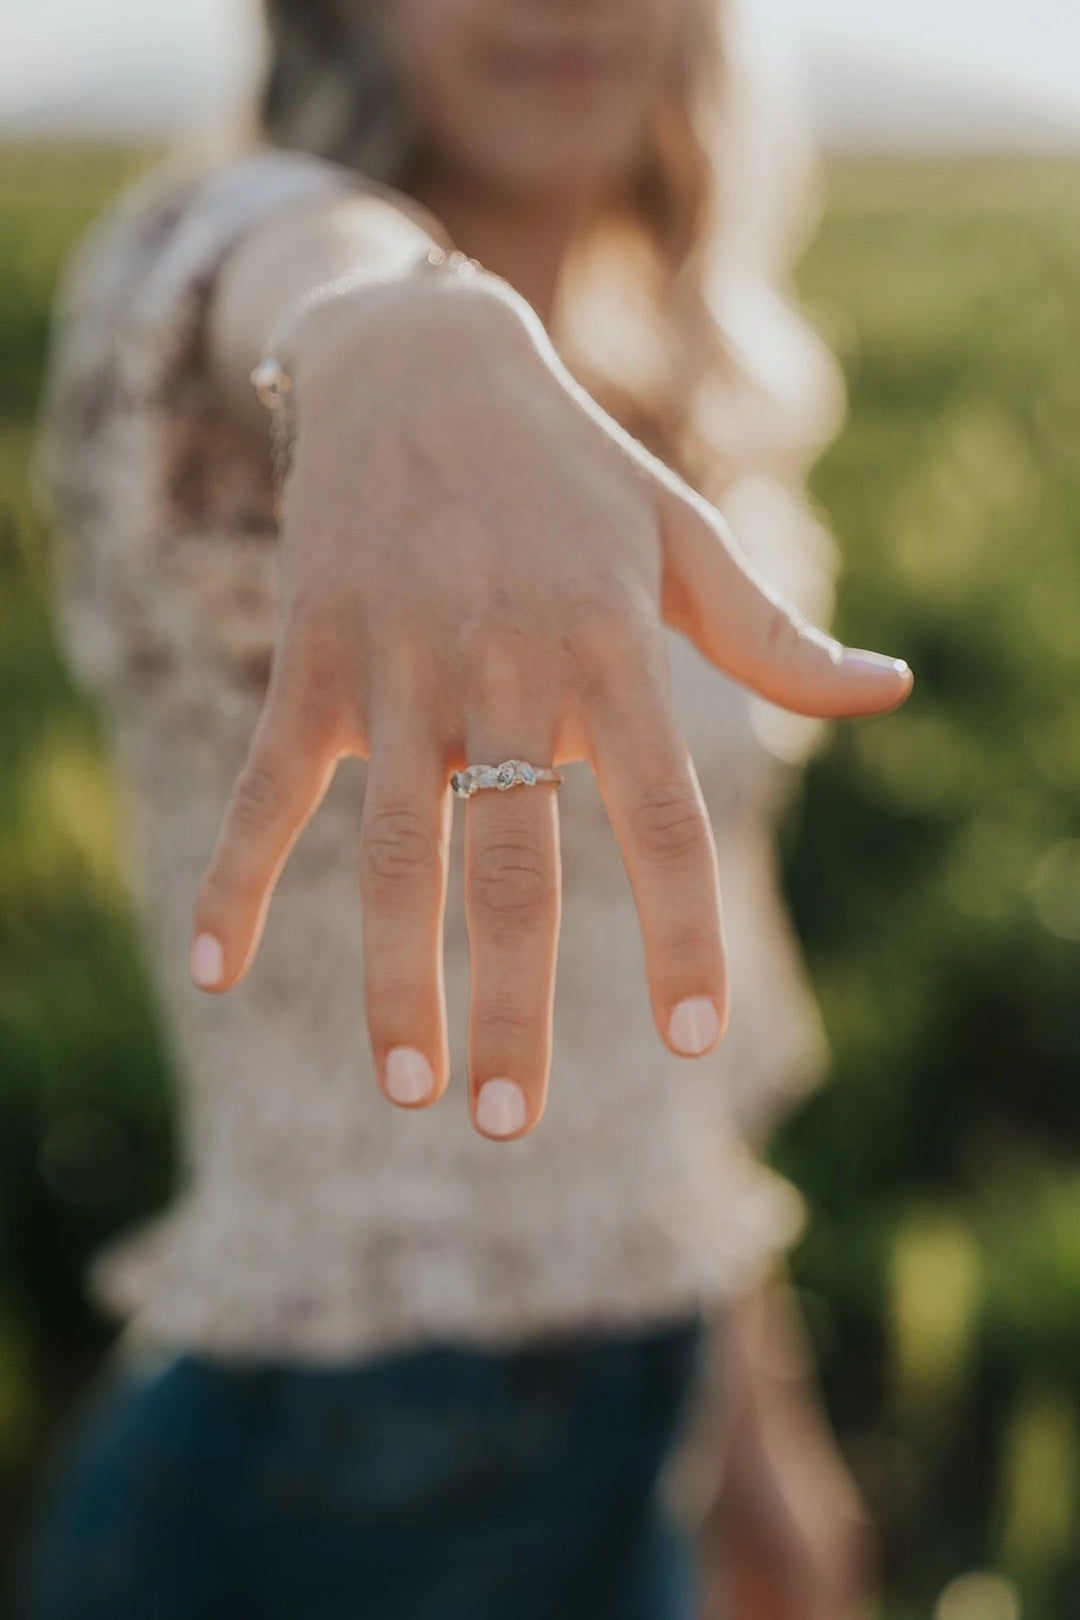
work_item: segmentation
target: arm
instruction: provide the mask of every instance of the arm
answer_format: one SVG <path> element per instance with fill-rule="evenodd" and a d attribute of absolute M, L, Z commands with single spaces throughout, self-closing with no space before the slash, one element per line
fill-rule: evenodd
<path fill-rule="evenodd" d="M 266 430 L 266 413 L 255 395 L 249 378 L 267 341 L 285 315 L 312 289 L 338 276 L 376 280 L 404 275 L 435 246 L 449 246 L 440 224 L 417 207 L 381 194 L 332 196 L 273 217 L 245 235 L 226 259 L 217 277 L 207 320 L 210 366 L 224 397 L 237 416 L 261 432 Z"/>
<path fill-rule="evenodd" d="M 222 423 L 255 421 L 248 372 L 298 295 L 347 268 L 355 284 L 288 324 L 298 435 L 281 505 L 271 671 L 265 702 L 196 903 L 191 970 L 204 990 L 228 992 L 251 964 L 277 874 L 344 754 L 369 759 L 359 851 L 367 1024 L 379 1085 L 404 1107 L 435 1103 L 449 1080 L 441 953 L 452 771 L 469 762 L 521 757 L 543 765 L 586 759 L 595 773 L 636 895 L 657 1033 L 675 1054 L 694 1057 L 716 1045 L 726 1016 L 725 969 L 712 832 L 668 688 L 664 623 L 679 630 L 722 670 L 799 713 L 878 713 L 905 699 L 911 675 L 894 660 L 846 650 L 814 630 L 754 575 L 718 512 L 627 435 L 570 379 L 530 307 L 496 276 L 405 275 L 439 227 L 336 166 L 272 151 L 138 197 L 93 237 L 64 301 L 52 396 L 49 478 L 93 571 L 98 622 L 123 623 L 123 590 L 150 587 L 152 573 L 126 574 L 138 533 L 116 551 L 113 515 L 151 511 L 163 496 L 164 442 L 197 398 L 213 393 Z M 556 800 L 548 786 L 478 794 L 466 807 L 466 900 L 472 957 L 469 1045 L 470 1111 L 478 1130 L 499 1140 L 524 1134 L 542 1115 L 547 1080 L 559 904 Z"/>
<path fill-rule="evenodd" d="M 589 761 L 614 828 L 639 911 L 656 1032 L 678 1056 L 701 1056 L 721 1039 L 728 1003 L 714 844 L 695 772 L 669 695 L 662 624 L 672 625 L 731 676 L 801 714 L 879 713 L 907 698 L 911 673 L 895 660 L 845 649 L 815 630 L 753 572 L 718 512 L 619 428 L 569 377 L 531 308 L 498 277 L 404 274 L 438 228 L 344 170 L 297 154 L 262 152 L 216 172 L 144 193 L 94 237 L 65 298 L 52 401 L 50 481 L 93 569 L 98 622 L 125 623 L 125 590 L 152 590 L 154 568 L 129 569 L 143 537 L 132 530 L 117 549 L 113 517 L 157 511 L 174 433 L 212 393 L 223 430 L 256 421 L 247 373 L 298 293 L 348 268 L 354 285 L 288 323 L 298 435 L 280 510 L 270 687 L 196 903 L 192 972 L 204 990 L 228 992 L 250 966 L 278 873 L 344 754 L 369 760 L 359 845 L 366 1023 L 379 1085 L 398 1106 L 434 1104 L 449 1080 L 442 961 L 442 912 L 449 859 L 450 771 L 477 760 Z M 559 909 L 559 843 L 554 794 L 547 786 L 477 796 L 466 808 L 465 879 L 470 948 L 470 1116 L 486 1137 L 519 1137 L 539 1122 L 549 1070 Z"/>
<path fill-rule="evenodd" d="M 735 1303 L 730 1316 L 727 1350 L 729 1428 L 723 1482 L 705 1532 L 713 1589 L 705 1620 L 717 1612 L 738 1620 L 849 1620 L 869 1596 L 872 1537 L 865 1511 L 832 1437 L 816 1385 L 811 1350 L 788 1283 L 778 1274 Z"/>
<path fill-rule="evenodd" d="M 281 621 L 268 697 L 197 902 L 191 967 L 201 988 L 221 993 L 239 981 L 253 957 L 276 876 L 344 753 L 369 758 L 360 861 L 368 1029 L 380 1081 L 389 1099 L 412 1107 L 435 1102 L 449 1079 L 440 965 L 450 771 L 469 762 L 521 757 L 540 765 L 587 758 L 596 773 L 637 897 L 657 1031 L 673 1051 L 689 1057 L 710 1050 L 722 1034 L 726 997 L 715 862 L 708 820 L 664 680 L 662 623 L 683 631 L 711 661 L 777 702 L 815 714 L 876 713 L 906 697 L 910 676 L 896 661 L 844 651 L 776 599 L 747 566 L 718 513 L 612 422 L 570 379 L 528 304 L 496 276 L 408 275 L 434 236 L 384 195 L 305 207 L 249 232 L 223 264 L 210 311 L 210 355 L 222 393 L 252 422 L 249 371 L 282 318 L 299 432 L 281 510 Z M 473 1123 L 496 1139 L 524 1134 L 542 1113 L 549 1061 L 558 911 L 558 845 L 554 798 L 546 787 L 479 795 L 467 807 L 466 890 L 473 966 L 469 1061 Z M 304 291 L 346 273 L 349 289 L 298 314 Z"/>

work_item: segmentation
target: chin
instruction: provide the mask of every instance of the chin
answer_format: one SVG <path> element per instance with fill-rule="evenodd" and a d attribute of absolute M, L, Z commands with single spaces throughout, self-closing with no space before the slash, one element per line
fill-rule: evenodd
<path fill-rule="evenodd" d="M 485 177 L 491 188 L 510 195 L 545 197 L 590 195 L 609 187 L 622 169 L 600 164 L 582 163 L 579 154 L 568 155 L 561 162 L 558 154 L 547 154 L 543 160 L 532 164 L 504 165 L 490 168 Z"/>
<path fill-rule="evenodd" d="M 530 139 L 506 141 L 492 140 L 474 164 L 474 169 L 489 186 L 514 194 L 581 194 L 609 188 L 631 170 L 639 141 L 624 134 L 598 133 L 594 139 L 567 117 Z"/>

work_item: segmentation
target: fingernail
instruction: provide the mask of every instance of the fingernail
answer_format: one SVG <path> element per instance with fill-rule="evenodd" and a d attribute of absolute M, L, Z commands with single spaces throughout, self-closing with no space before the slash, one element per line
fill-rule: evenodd
<path fill-rule="evenodd" d="M 874 674 L 886 672 L 901 678 L 908 678 L 912 672 L 904 660 L 893 658 L 862 649 L 845 649 L 843 655 L 844 665 L 857 671 Z"/>
<path fill-rule="evenodd" d="M 676 1004 L 671 1014 L 668 1029 L 669 1042 L 679 1053 L 689 1056 L 701 1055 L 715 1044 L 719 1035 L 719 1022 L 715 1005 L 709 998 L 698 996 L 685 999 Z"/>
<path fill-rule="evenodd" d="M 430 1097 L 434 1089 L 434 1077 L 432 1069 L 426 1057 L 418 1050 L 404 1046 L 391 1049 L 387 1056 L 385 1067 L 385 1085 L 388 1096 L 397 1104 L 410 1105 L 419 1103 Z"/>
<path fill-rule="evenodd" d="M 191 975 L 197 986 L 204 988 L 211 988 L 219 984 L 223 975 L 223 954 L 221 944 L 213 935 L 201 934 L 196 938 L 191 952 L 190 965 Z"/>
<path fill-rule="evenodd" d="M 496 1137 L 508 1137 L 520 1131 L 526 1123 L 526 1108 L 524 1095 L 517 1084 L 507 1079 L 493 1079 L 483 1084 L 478 1095 L 475 1110 L 476 1125 L 483 1133 Z"/>

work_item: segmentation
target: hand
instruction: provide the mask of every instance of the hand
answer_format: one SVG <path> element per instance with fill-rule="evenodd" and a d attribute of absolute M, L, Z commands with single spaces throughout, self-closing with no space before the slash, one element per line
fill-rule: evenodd
<path fill-rule="evenodd" d="M 874 1540 L 871 1526 L 856 1489 L 814 1404 L 810 1391 L 804 1392 L 805 1410 L 773 1418 L 757 1445 L 731 1457 L 731 1467 L 743 1475 L 721 1513 L 715 1586 L 703 1620 L 855 1620 L 868 1612 Z"/>
<path fill-rule="evenodd" d="M 379 1082 L 390 1099 L 413 1107 L 436 1101 L 449 1078 L 441 948 L 453 768 L 517 756 L 543 765 L 589 760 L 631 879 L 642 930 L 653 1015 L 662 1040 L 684 1056 L 711 1050 L 724 1029 L 726 990 L 715 855 L 707 813 L 669 695 L 663 623 L 679 628 L 719 667 L 775 703 L 807 715 L 846 716 L 883 712 L 905 699 L 912 679 L 903 663 L 842 648 L 804 623 L 752 575 L 718 513 L 625 434 L 571 382 L 529 307 L 494 277 L 435 274 L 358 287 L 308 311 L 291 342 L 298 435 L 281 509 L 282 613 L 266 702 L 197 900 L 192 972 L 205 990 L 232 988 L 251 962 L 277 875 L 343 755 L 369 758 L 359 855 L 367 1020 Z M 560 899 L 556 788 L 542 785 L 476 794 L 466 806 L 466 895 L 472 971 L 468 1050 L 471 1118 L 483 1135 L 519 1137 L 540 1119 L 547 1082 Z"/>
<path fill-rule="evenodd" d="M 817 1388 L 811 1347 L 791 1290 L 780 1270 L 730 1305 L 723 1347 L 723 1406 L 728 1430 L 722 1484 L 705 1527 L 703 1620 L 850 1620 L 867 1613 L 875 1543 L 869 1518 L 835 1443 Z"/>

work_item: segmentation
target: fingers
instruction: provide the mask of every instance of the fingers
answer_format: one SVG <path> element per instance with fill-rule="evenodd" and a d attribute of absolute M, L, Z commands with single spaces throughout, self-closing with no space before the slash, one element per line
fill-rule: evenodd
<path fill-rule="evenodd" d="M 912 688 L 912 675 L 905 662 L 868 651 L 847 649 L 807 623 L 757 576 L 739 549 L 720 514 L 690 490 L 662 485 L 661 497 L 665 568 L 663 609 L 666 621 L 687 635 L 713 663 L 772 702 L 798 713 L 824 718 L 852 717 L 886 712 L 904 701 Z"/>
<path fill-rule="evenodd" d="M 190 972 L 200 988 L 210 991 L 226 991 L 239 981 L 255 953 L 273 888 L 294 841 L 320 801 L 332 776 L 336 758 L 329 716 L 323 704 L 299 683 L 272 686 L 244 767 L 236 783 L 196 902 Z"/>
<path fill-rule="evenodd" d="M 556 785 L 540 784 L 476 792 L 466 804 L 465 891 L 471 967 L 471 987 L 468 1040 L 471 1118 L 480 1134 L 500 1140 L 521 1136 L 535 1125 L 543 1112 L 551 1053 L 552 1019 L 560 902 L 560 876 Z M 532 751 L 492 744 L 489 736 L 467 738 L 467 761 L 496 763 L 515 756 L 545 765 L 552 755 L 540 745 Z"/>
<path fill-rule="evenodd" d="M 714 1048 L 721 1037 L 727 1020 L 727 983 L 717 864 L 712 830 L 694 768 L 661 678 L 652 678 L 639 664 L 632 679 L 595 699 L 587 719 L 593 770 L 630 879 L 641 927 L 652 1012 L 659 1034 L 673 1053 L 696 1057 Z"/>
<path fill-rule="evenodd" d="M 449 1069 L 446 1026 L 442 943 L 450 827 L 448 772 L 430 739 L 417 737 L 406 716 L 388 718 L 373 737 L 361 825 L 359 856 L 367 1022 L 378 1081 L 387 1098 L 403 1107 L 423 1106 L 435 1101 L 446 1087 Z"/>

